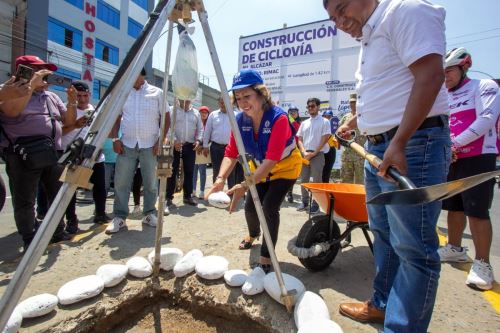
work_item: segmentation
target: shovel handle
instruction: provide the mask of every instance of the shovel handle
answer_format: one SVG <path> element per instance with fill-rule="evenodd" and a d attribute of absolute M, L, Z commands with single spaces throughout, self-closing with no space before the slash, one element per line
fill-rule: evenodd
<path fill-rule="evenodd" d="M 349 142 L 349 147 L 354 150 L 357 154 L 361 156 L 365 159 L 373 166 L 378 169 L 382 161 L 381 159 L 376 156 L 372 154 L 367 152 L 362 146 L 355 142 Z M 398 186 L 402 189 L 415 189 L 416 187 L 409 178 L 402 175 L 393 167 L 389 167 L 387 170 L 387 174 L 398 183 Z"/>

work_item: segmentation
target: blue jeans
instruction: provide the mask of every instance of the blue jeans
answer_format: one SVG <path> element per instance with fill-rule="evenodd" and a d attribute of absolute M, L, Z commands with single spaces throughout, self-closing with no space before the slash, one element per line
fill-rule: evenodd
<path fill-rule="evenodd" d="M 115 176 L 114 180 L 115 192 L 115 197 L 113 211 L 115 216 L 125 219 L 129 213 L 129 198 L 135 171 L 139 161 L 143 180 L 144 199 L 143 212 L 144 215 L 157 213 L 155 206 L 157 198 L 156 158 L 153 154 L 153 148 L 129 148 L 124 146 L 124 153 L 117 156 L 115 167 Z"/>
<path fill-rule="evenodd" d="M 441 201 L 436 201 L 428 204 L 408 205 L 367 205 L 370 228 L 374 235 L 374 255 L 376 274 L 373 285 L 374 289 L 372 304 L 377 308 L 385 311 L 384 332 L 426 332 L 431 318 L 437 290 L 440 271 L 440 260 L 437 251 L 439 245 L 436 226 L 441 209 Z M 408 176 L 417 187 L 427 186 L 445 182 L 451 157 L 451 148 L 449 128 L 436 127 L 427 129 L 418 130 L 409 141 L 406 147 L 406 156 L 408 167 Z M 391 191 L 398 189 L 396 185 L 387 181 L 376 175 L 377 170 L 365 161 L 365 175 L 366 195 L 368 199 L 382 192 Z M 388 146 L 388 142 L 377 145 L 367 142 L 365 146 L 369 152 L 381 158 Z"/>
<path fill-rule="evenodd" d="M 206 182 L 206 171 L 207 165 L 205 164 L 195 164 L 194 168 L 193 177 L 193 192 L 197 191 L 196 190 L 197 184 L 198 172 L 199 170 L 200 178 L 200 191 L 204 193 Z"/>

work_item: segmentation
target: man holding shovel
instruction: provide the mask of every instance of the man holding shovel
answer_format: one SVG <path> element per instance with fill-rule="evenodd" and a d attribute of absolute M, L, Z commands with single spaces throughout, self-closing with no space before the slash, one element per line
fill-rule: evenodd
<path fill-rule="evenodd" d="M 424 0 L 323 0 L 324 7 L 338 28 L 361 41 L 360 62 L 356 73 L 357 115 L 339 128 L 338 133 L 343 136 L 357 127 L 368 140 L 366 147 L 368 151 L 383 160 L 378 169 L 365 162 L 365 181 L 367 200 L 382 192 L 395 191 L 398 187 L 385 176 L 389 166 L 410 178 L 417 187 L 432 185 L 445 182 L 451 156 L 446 92 L 443 86 L 443 56 L 445 52 L 445 10 Z M 441 206 L 439 200 L 431 203 L 410 205 L 367 205 L 370 227 L 374 235 L 374 255 L 376 274 L 373 285 L 374 292 L 370 300 L 364 303 L 346 303 L 340 305 L 340 313 L 353 319 L 364 322 L 384 322 L 384 332 L 426 332 L 431 318 L 437 289 L 440 270 L 437 235 L 435 229 Z"/>

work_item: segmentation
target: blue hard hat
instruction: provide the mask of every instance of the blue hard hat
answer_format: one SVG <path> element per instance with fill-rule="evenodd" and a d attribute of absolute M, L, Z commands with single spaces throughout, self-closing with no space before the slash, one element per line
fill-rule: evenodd
<path fill-rule="evenodd" d="M 263 79 L 260 74 L 256 71 L 252 69 L 244 69 L 239 72 L 233 77 L 233 81 L 231 89 L 228 91 L 232 91 L 244 88 L 258 84 L 263 84 Z"/>
<path fill-rule="evenodd" d="M 327 110 L 323 112 L 322 116 L 328 116 L 333 117 L 333 112 L 331 110 Z"/>

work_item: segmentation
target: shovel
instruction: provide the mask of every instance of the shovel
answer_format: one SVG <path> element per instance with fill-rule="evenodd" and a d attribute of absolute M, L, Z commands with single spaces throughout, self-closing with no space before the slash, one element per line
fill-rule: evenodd
<path fill-rule="evenodd" d="M 439 200 L 443 200 L 453 196 L 488 180 L 500 175 L 500 170 L 492 171 L 461 179 L 445 183 L 418 188 L 412 183 L 410 179 L 400 174 L 396 169 L 389 167 L 386 172 L 391 178 L 395 180 L 400 188 L 399 190 L 381 193 L 368 200 L 366 204 L 393 205 L 407 205 L 428 203 Z M 354 133 L 351 139 L 347 140 L 335 135 L 339 143 L 344 146 L 352 149 L 358 154 L 367 160 L 373 166 L 378 169 L 382 161 L 376 156 L 367 152 L 362 146 L 354 142 L 355 135 Z"/>

